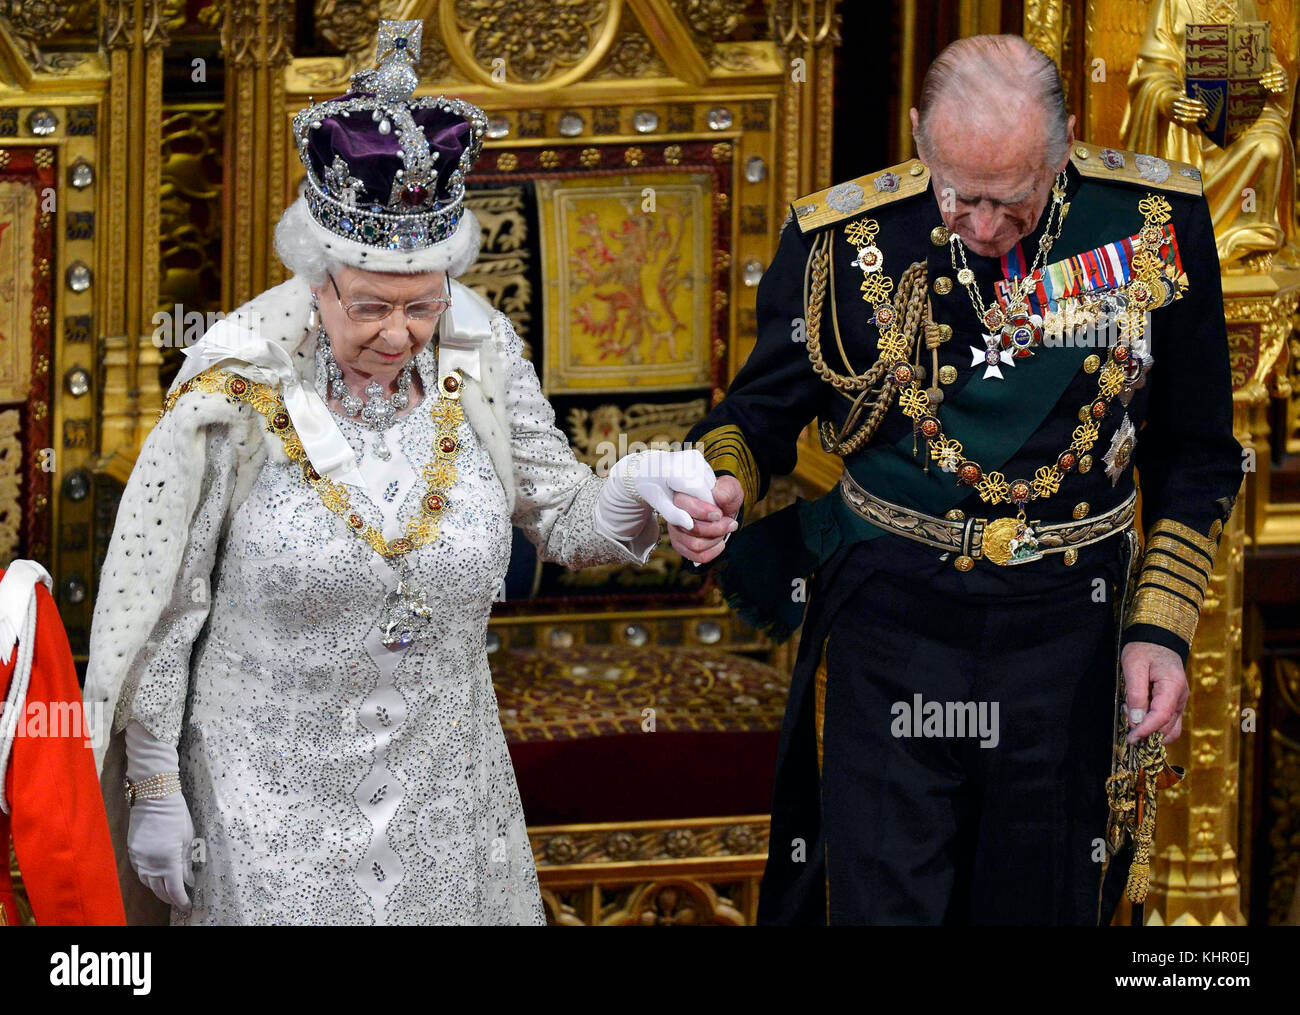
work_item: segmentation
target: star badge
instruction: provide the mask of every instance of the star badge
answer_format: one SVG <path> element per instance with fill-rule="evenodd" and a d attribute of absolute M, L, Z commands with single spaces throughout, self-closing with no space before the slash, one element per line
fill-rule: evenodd
<path fill-rule="evenodd" d="M 1110 477 L 1113 487 L 1117 484 L 1118 478 L 1129 464 L 1136 444 L 1136 430 L 1126 412 L 1112 438 L 1110 446 L 1103 459 L 1106 464 L 1106 474 Z"/>

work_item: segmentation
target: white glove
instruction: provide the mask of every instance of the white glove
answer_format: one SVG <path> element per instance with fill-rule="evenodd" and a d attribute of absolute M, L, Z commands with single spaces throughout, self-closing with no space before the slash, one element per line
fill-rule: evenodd
<path fill-rule="evenodd" d="M 711 491 L 717 482 L 713 471 L 699 450 L 692 449 L 687 451 L 652 450 L 624 456 L 614 464 L 596 502 L 596 522 L 608 532 L 625 532 L 631 536 L 646 523 L 646 504 L 672 525 L 688 530 L 694 529 L 693 519 L 687 512 L 673 504 L 673 493 L 682 492 L 710 504 L 714 503 Z"/>
<path fill-rule="evenodd" d="M 195 832 L 192 819 L 182 793 L 177 791 L 160 798 L 138 800 L 131 806 L 127 842 L 128 859 L 143 883 L 164 902 L 172 906 L 187 908 L 191 905 L 184 886 L 195 884 L 188 857 Z M 135 782 L 156 774 L 179 771 L 178 756 L 175 747 L 154 738 L 142 724 L 133 720 L 126 728 L 127 778 Z"/>

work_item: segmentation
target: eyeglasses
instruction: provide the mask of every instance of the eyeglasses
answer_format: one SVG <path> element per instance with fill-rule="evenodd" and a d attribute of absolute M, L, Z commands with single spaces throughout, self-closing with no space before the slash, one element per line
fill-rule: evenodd
<path fill-rule="evenodd" d="M 411 302 L 396 304 L 375 300 L 362 300 L 347 304 L 342 301 L 341 293 L 331 274 L 327 273 L 336 292 L 339 304 L 349 318 L 358 322 L 371 323 L 386 320 L 399 306 L 403 309 L 405 316 L 412 321 L 424 322 L 434 320 L 453 304 L 450 296 L 430 297 Z"/>

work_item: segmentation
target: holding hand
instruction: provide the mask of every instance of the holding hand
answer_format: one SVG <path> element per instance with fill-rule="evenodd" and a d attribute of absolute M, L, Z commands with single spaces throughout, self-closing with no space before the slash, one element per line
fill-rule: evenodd
<path fill-rule="evenodd" d="M 677 493 L 673 502 L 682 512 L 688 514 L 690 525 L 675 525 L 670 518 L 668 526 L 671 544 L 683 557 L 700 564 L 710 562 L 721 553 L 728 537 L 738 526 L 738 516 L 744 500 L 743 488 L 734 476 L 726 475 L 717 478 L 710 501 L 706 501 L 690 496 L 686 493 Z"/>
<path fill-rule="evenodd" d="M 671 452 L 660 450 L 651 450 L 623 456 L 615 463 L 600 491 L 595 504 L 595 523 L 598 531 L 621 543 L 632 539 L 650 523 L 652 510 L 673 525 L 692 526 L 691 516 L 677 504 L 675 498 L 684 497 L 692 503 L 712 503 L 712 491 L 716 478 L 702 454 L 696 450 Z M 657 523 L 652 536 L 657 540 Z"/>

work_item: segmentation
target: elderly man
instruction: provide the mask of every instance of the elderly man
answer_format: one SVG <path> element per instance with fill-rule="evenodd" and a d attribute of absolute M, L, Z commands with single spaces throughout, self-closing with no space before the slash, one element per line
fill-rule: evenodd
<path fill-rule="evenodd" d="M 1108 823 L 1107 777 L 1163 755 L 1161 744 L 1178 738 L 1188 689 L 1184 669 L 1221 532 L 1242 479 L 1242 450 L 1233 437 L 1228 353 L 1214 240 L 1198 172 L 1186 165 L 1076 141 L 1055 65 L 1018 36 L 976 36 L 950 45 L 929 70 L 912 119 L 918 159 L 796 201 L 758 295 L 758 344 L 725 398 L 691 434 L 719 476 L 714 507 L 678 498 L 699 520 L 694 530 L 671 529 L 674 545 L 693 561 L 718 560 L 722 588 L 739 612 L 780 637 L 804 623 L 778 759 L 771 839 L 758 916 L 761 923 L 1092 923 L 1112 918 L 1136 842 L 1130 889 L 1140 898 L 1149 830 Z M 799 433 L 817 416 L 822 445 L 845 459 L 840 485 L 824 498 L 772 514 L 730 536 L 733 520 L 754 509 L 773 476 L 792 470 Z M 1140 472 L 1145 555 L 1138 555 L 1133 465 Z"/>

